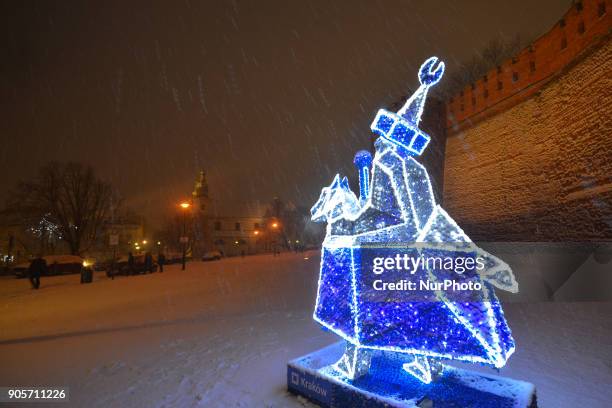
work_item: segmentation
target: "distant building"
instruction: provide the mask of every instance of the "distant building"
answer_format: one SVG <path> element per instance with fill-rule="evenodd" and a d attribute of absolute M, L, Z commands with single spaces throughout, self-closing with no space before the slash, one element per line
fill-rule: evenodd
<path fill-rule="evenodd" d="M 205 172 L 201 170 L 196 180 L 192 194 L 193 224 L 193 229 L 191 247 L 192 256 L 200 257 L 206 252 L 212 250 L 212 237 L 210 232 L 211 228 L 209 219 L 210 205 L 209 190 Z"/>
<path fill-rule="evenodd" d="M 194 219 L 192 251 L 194 257 L 199 257 L 208 251 L 217 250 L 221 252 L 226 256 L 235 256 L 243 254 L 253 254 L 270 249 L 269 234 L 265 234 L 265 224 L 263 215 L 241 216 L 234 216 L 223 214 L 219 214 L 219 210 L 213 206 L 209 193 L 209 189 L 205 173 L 202 169 L 196 180 L 192 194 L 193 215 Z"/>
<path fill-rule="evenodd" d="M 101 246 L 103 248 L 109 251 L 111 246 L 111 239 L 114 234 L 116 237 L 116 252 L 123 254 L 129 251 L 138 252 L 135 248 L 135 244 L 142 244 L 145 239 L 143 223 L 138 220 L 126 220 L 121 222 L 105 224 L 103 237 L 104 241 Z"/>
<path fill-rule="evenodd" d="M 202 213 L 208 213 L 210 208 L 209 188 L 207 182 L 205 170 L 201 170 L 197 179 L 195 183 L 193 192 L 192 193 L 192 203 L 196 209 Z"/>
<path fill-rule="evenodd" d="M 240 217 L 220 216 L 212 218 L 212 229 L 211 233 L 214 249 L 221 251 L 224 255 L 229 256 L 258 253 L 267 249 L 263 231 L 264 223 L 262 217 Z"/>

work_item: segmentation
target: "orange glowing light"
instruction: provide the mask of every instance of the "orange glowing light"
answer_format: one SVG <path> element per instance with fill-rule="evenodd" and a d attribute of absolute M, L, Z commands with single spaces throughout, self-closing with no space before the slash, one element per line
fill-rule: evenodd
<path fill-rule="evenodd" d="M 188 209 L 191 205 L 191 204 L 187 202 L 183 202 L 179 204 L 182 209 Z"/>

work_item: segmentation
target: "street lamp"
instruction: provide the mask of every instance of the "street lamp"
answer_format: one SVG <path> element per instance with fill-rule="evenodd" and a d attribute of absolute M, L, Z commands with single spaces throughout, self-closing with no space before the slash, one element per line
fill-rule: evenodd
<path fill-rule="evenodd" d="M 188 202 L 181 202 L 179 205 L 183 212 L 183 233 L 180 239 L 182 246 L 182 270 L 185 270 L 186 264 L 186 246 L 188 239 L 186 231 L 186 219 L 187 211 L 192 205 Z"/>
<path fill-rule="evenodd" d="M 270 225 L 271 229 L 276 232 L 272 233 L 273 236 L 273 240 L 271 242 L 273 252 L 274 256 L 275 256 L 281 252 L 278 249 L 278 244 L 277 240 L 279 239 L 280 229 L 280 223 L 276 221 L 273 221 Z"/>

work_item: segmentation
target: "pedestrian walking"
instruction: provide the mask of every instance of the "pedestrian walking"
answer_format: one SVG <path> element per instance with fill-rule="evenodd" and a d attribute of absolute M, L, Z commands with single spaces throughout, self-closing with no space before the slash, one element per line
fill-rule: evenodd
<path fill-rule="evenodd" d="M 135 273 L 134 266 L 134 257 L 131 251 L 128 254 L 128 273 L 129 275 L 133 275 Z"/>
<path fill-rule="evenodd" d="M 164 265 L 166 261 L 165 255 L 164 254 L 160 252 L 158 256 L 158 260 L 159 270 L 161 272 L 163 272 Z"/>
<path fill-rule="evenodd" d="M 150 252 L 146 252 L 145 254 L 144 261 L 144 267 L 145 273 L 153 273 L 153 258 L 151 253 Z"/>
<path fill-rule="evenodd" d="M 43 257 L 39 255 L 34 259 L 32 260 L 28 269 L 29 278 L 33 289 L 39 289 L 40 285 L 40 279 L 41 275 L 46 274 L 48 271 L 46 262 Z"/>

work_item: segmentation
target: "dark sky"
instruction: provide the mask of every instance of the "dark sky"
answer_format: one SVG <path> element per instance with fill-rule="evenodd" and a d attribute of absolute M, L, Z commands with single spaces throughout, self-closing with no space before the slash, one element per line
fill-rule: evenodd
<path fill-rule="evenodd" d="M 353 172 L 352 157 L 356 150 L 369 147 L 369 125 L 378 108 L 388 105 L 417 84 L 417 69 L 426 56 L 437 55 L 446 61 L 450 71 L 483 47 L 492 37 L 520 35 L 526 41 L 546 32 L 569 7 L 569 0 L 471 1 L 166 1 L 116 1 L 92 2 L 64 0 L 2 3 L 0 17 L 2 140 L 0 147 L 0 199 L 18 178 L 32 177 L 38 166 L 49 160 L 76 160 L 92 164 L 99 174 L 119 189 L 129 205 L 154 219 L 170 209 L 180 199 L 188 196 L 199 167 L 208 170 L 211 194 L 227 215 L 242 213 L 245 202 L 266 202 L 275 195 L 309 205 L 337 171 Z"/>

